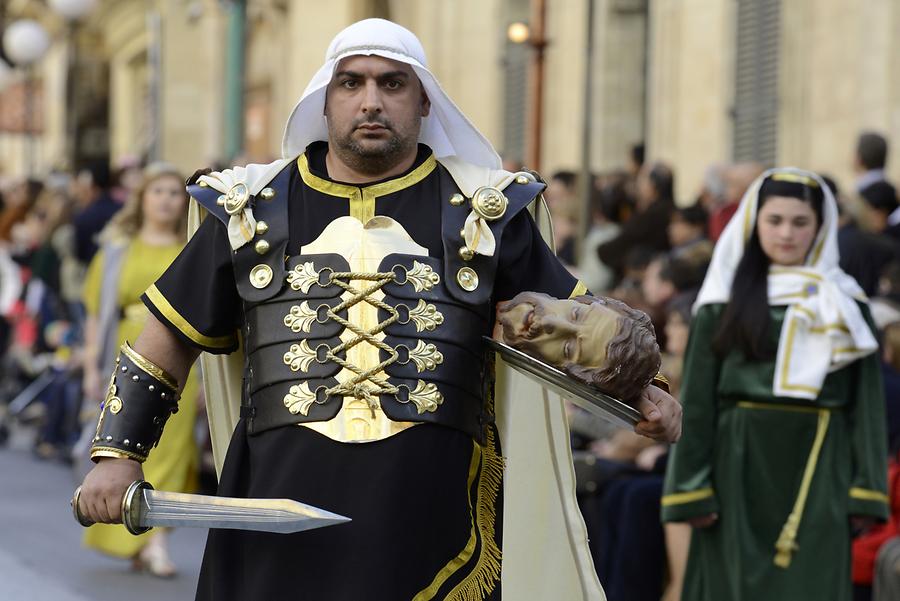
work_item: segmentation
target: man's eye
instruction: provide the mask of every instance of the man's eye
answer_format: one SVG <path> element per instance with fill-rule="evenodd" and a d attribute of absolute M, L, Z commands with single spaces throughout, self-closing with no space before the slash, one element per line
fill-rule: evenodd
<path fill-rule="evenodd" d="M 357 87 L 357 82 L 354 80 L 344 80 L 339 84 L 343 87 L 349 89 L 353 89 Z"/>
<path fill-rule="evenodd" d="M 402 83 L 400 81 L 396 80 L 391 80 L 387 82 L 386 81 L 385 87 L 389 90 L 396 90 L 402 87 Z"/>

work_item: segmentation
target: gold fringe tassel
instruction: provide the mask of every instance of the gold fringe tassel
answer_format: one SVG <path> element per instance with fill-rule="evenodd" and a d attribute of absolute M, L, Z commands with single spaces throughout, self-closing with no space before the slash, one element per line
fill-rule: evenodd
<path fill-rule="evenodd" d="M 496 453 L 494 429 L 489 427 L 487 431 L 486 442 L 483 449 L 483 458 L 481 472 L 479 476 L 476 521 L 481 540 L 479 554 L 475 567 L 446 597 L 444 601 L 481 601 L 494 590 L 500 579 L 502 551 L 496 541 L 497 499 L 503 478 L 504 466 L 503 458 Z"/>
<path fill-rule="evenodd" d="M 799 549 L 796 540 L 802 515 L 812 480 L 830 419 L 830 415 L 828 409 L 819 409 L 818 414 L 818 421 L 816 433 L 813 445 L 809 455 L 803 476 L 800 489 L 792 511 L 783 527 L 775 546 L 777 551 L 774 560 L 776 566 L 785 569 L 790 566 L 793 553 Z"/>

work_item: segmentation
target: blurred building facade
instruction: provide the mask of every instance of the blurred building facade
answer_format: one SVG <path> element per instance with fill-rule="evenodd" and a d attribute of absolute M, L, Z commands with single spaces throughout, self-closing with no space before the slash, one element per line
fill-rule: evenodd
<path fill-rule="evenodd" d="M 678 201 L 689 202 L 698 189 L 707 164 L 744 159 L 823 170 L 849 183 L 853 146 L 859 130 L 872 129 L 886 134 L 897 149 L 900 139 L 900 37 L 900 3 L 891 0 L 850 3 L 834 0 L 594 0 L 589 162 L 596 172 L 623 166 L 630 145 L 645 140 L 648 158 L 669 161 L 676 171 Z M 102 0 L 88 18 L 69 28 L 32 0 L 11 0 L 6 12 L 39 18 L 54 37 L 51 49 L 35 70 L 35 144 L 39 171 L 106 154 L 114 163 L 132 157 L 167 159 L 185 170 L 231 160 L 227 148 L 229 45 L 235 41 L 230 0 Z M 279 156 L 283 124 L 313 73 L 321 65 L 328 42 L 344 25 L 369 16 L 389 17 L 418 33 L 442 86 L 507 159 L 520 160 L 526 156 L 529 46 L 507 40 L 507 25 L 531 18 L 530 0 L 334 0 L 326 3 L 298 0 L 246 0 L 244 67 L 240 108 L 243 160 L 266 160 Z M 585 111 L 587 0 L 548 0 L 541 169 L 546 175 L 560 169 L 580 169 Z M 26 133 L 0 119 L 0 169 L 7 174 L 23 172 Z M 888 171 L 900 180 L 900 159 L 893 152 Z M 3 92 L 0 107 L 12 104 L 16 85 Z"/>

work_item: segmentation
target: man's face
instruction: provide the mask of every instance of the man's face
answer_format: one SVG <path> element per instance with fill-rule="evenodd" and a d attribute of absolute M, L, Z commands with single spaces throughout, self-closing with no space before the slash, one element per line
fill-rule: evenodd
<path fill-rule="evenodd" d="M 340 61 L 326 92 L 326 114 L 329 131 L 329 148 L 335 152 L 344 163 L 359 172 L 376 175 L 395 166 L 416 149 L 422 117 L 429 115 L 430 104 L 412 67 L 404 63 L 376 56 L 351 56 Z"/>
<path fill-rule="evenodd" d="M 497 338 L 510 345 L 534 353 L 548 363 L 557 366 L 573 363 L 590 368 L 602 368 L 606 359 L 608 344 L 617 333 L 622 315 L 611 307 L 599 302 L 586 304 L 573 300 L 560 300 L 540 293 L 523 292 L 511 300 L 498 304 L 498 327 L 496 333 Z"/>

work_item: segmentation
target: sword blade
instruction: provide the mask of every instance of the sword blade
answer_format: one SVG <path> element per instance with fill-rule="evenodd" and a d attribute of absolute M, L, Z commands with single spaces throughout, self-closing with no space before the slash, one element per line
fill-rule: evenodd
<path fill-rule="evenodd" d="M 252 499 L 199 495 L 144 489 L 138 495 L 137 524 L 144 527 L 191 527 L 236 529 L 283 533 L 292 533 L 349 522 L 350 518 L 289 499 Z"/>

